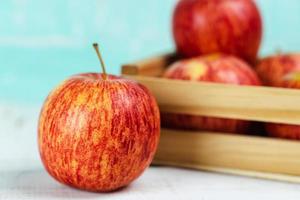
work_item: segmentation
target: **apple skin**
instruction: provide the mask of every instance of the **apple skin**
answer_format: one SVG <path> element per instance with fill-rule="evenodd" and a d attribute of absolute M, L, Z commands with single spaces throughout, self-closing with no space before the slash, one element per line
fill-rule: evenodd
<path fill-rule="evenodd" d="M 292 139 L 300 140 L 300 125 L 293 125 L 278 123 L 266 123 L 265 128 L 269 136 L 281 138 Z M 286 88 L 295 89 L 300 89 L 300 72 L 291 72 L 282 78 L 279 82 L 278 86 Z"/>
<path fill-rule="evenodd" d="M 169 67 L 164 74 L 163 77 L 171 79 L 177 79 L 195 81 L 203 81 L 220 83 L 242 85 L 260 85 L 260 81 L 252 68 L 246 63 L 240 59 L 236 58 L 237 57 L 221 54 L 215 54 L 188 59 L 187 59 L 176 62 Z M 184 114 L 162 113 L 161 116 L 163 126 L 170 128 L 193 130 L 201 130 L 234 133 L 245 133 L 249 127 L 250 122 L 242 120 L 218 118 L 214 117 L 206 117 Z"/>
<path fill-rule="evenodd" d="M 186 57 L 193 57 L 201 55 L 219 52 L 234 55 L 243 59 L 251 63 L 255 63 L 262 36 L 262 20 L 259 12 L 253 0 L 179 0 L 173 15 L 173 34 L 178 53 Z"/>
<path fill-rule="evenodd" d="M 275 86 L 282 87 L 281 83 L 282 78 L 289 73 L 296 71 L 300 71 L 300 54 L 277 54 L 279 55 L 274 55 L 264 58 L 260 60 L 255 68 L 256 71 L 259 76 L 264 84 L 264 85 L 271 86 Z"/>
<path fill-rule="evenodd" d="M 265 125 L 266 129 L 266 130 L 269 136 L 274 137 L 286 139 L 291 139 L 300 140 L 300 126 L 298 125 L 293 125 L 277 123 L 268 123 Z"/>
<path fill-rule="evenodd" d="M 134 81 L 113 76 L 108 76 L 108 80 L 103 80 L 101 74 L 91 73 L 72 76 L 68 79 L 50 93 L 43 106 L 40 116 L 38 130 L 38 142 L 40 155 L 43 163 L 50 175 L 60 182 L 70 186 L 89 191 L 105 192 L 112 191 L 127 185 L 139 176 L 148 167 L 152 160 L 158 144 L 160 133 L 160 119 L 158 106 L 154 98 L 146 88 Z"/>

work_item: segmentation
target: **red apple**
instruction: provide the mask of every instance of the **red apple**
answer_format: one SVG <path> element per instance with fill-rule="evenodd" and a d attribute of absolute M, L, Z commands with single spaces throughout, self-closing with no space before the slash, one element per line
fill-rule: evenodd
<path fill-rule="evenodd" d="M 293 125 L 277 123 L 267 123 L 265 126 L 267 131 L 270 136 L 282 138 L 295 139 L 300 139 L 300 125 Z M 287 88 L 300 89 L 300 72 L 291 72 L 282 78 L 281 82 L 280 80 L 278 86 Z"/>
<path fill-rule="evenodd" d="M 135 179 L 142 173 L 152 160 L 158 144 L 160 132 L 160 123 L 159 110 L 156 102 L 154 98 L 146 88 L 134 81 L 114 76 L 106 76 L 106 74 L 87 73 L 73 76 L 68 79 L 50 93 L 43 106 L 40 116 L 38 130 L 38 140 L 40 155 L 43 163 L 50 175 L 60 182 L 77 188 L 92 191 L 111 191 L 127 185 Z"/>
<path fill-rule="evenodd" d="M 260 85 L 260 81 L 255 73 L 247 63 L 235 57 L 226 55 L 216 54 L 215 55 L 205 56 L 189 59 L 179 61 L 171 65 L 166 71 L 163 76 L 166 78 L 199 81 L 203 81 L 241 85 Z M 183 114 L 162 113 L 162 125 L 171 128 L 175 128 L 197 130 L 203 130 L 223 132 L 240 133 L 245 132 L 248 128 L 250 123 L 247 121 L 233 119 L 229 119 L 206 117 Z"/>
<path fill-rule="evenodd" d="M 300 71 L 300 54 L 277 54 L 279 55 L 275 55 L 261 59 L 256 67 L 256 71 L 261 79 L 265 85 L 270 86 L 281 86 L 281 81 L 283 77 L 284 76 L 289 73 L 295 71 Z"/>
<path fill-rule="evenodd" d="M 173 17 L 173 33 L 178 52 L 182 55 L 188 57 L 198 56 L 204 54 L 219 52 L 235 55 L 249 62 L 254 63 L 258 52 L 262 36 L 262 22 L 260 14 L 253 0 L 180 0 L 177 5 Z"/>

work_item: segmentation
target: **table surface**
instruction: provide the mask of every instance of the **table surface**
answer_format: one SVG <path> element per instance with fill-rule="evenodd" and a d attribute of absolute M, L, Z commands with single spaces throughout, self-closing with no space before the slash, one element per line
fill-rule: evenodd
<path fill-rule="evenodd" d="M 184 200 L 193 199 L 201 199 L 206 200 L 211 199 L 234 199 L 253 200 L 254 198 L 261 199 L 282 199 L 286 200 L 291 199 L 295 200 L 300 198 L 300 185 L 292 184 L 248 178 L 188 170 L 164 167 L 150 167 L 140 178 L 124 189 L 111 193 L 93 193 L 76 190 L 60 184 L 50 177 L 43 169 L 0 171 L 0 199 L 6 200 L 19 199 L 98 199 L 125 199 L 132 200 L 155 199 L 159 200 L 172 199 Z"/>
<path fill-rule="evenodd" d="M 167 167 L 150 167 L 140 178 L 124 189 L 111 193 L 91 193 L 70 188 L 59 183 L 50 177 L 42 167 L 38 154 L 36 140 L 36 131 L 39 106 L 22 106 L 5 103 L 0 103 L 0 200 L 27 199 L 115 199 L 141 200 L 148 199 L 184 199 L 182 200 L 195 199 L 211 200 L 218 199 L 228 199 L 232 200 L 236 199 L 251 200 L 255 198 L 260 199 L 280 199 L 289 200 L 300 199 L 300 184 L 295 184 L 244 177 L 182 169 Z"/>

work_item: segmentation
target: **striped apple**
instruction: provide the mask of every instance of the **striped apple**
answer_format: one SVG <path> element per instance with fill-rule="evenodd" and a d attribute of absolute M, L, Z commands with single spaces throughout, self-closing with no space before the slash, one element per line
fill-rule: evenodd
<path fill-rule="evenodd" d="M 262 36 L 262 20 L 258 9 L 254 0 L 179 0 L 173 15 L 173 33 L 178 53 L 186 57 L 191 57 L 220 52 L 237 56 L 251 63 L 255 63 Z"/>
<path fill-rule="evenodd" d="M 300 54 L 299 54 L 293 53 L 295 54 L 282 54 L 274 55 L 267 57 L 264 58 L 260 60 L 255 68 L 257 73 L 265 85 L 270 86 L 277 86 L 281 87 L 282 82 L 281 81 L 283 77 L 292 72 L 296 71 L 300 71 Z"/>
<path fill-rule="evenodd" d="M 152 160 L 158 144 L 160 132 L 160 123 L 159 110 L 156 102 L 154 98 L 146 88 L 134 81 L 111 75 L 92 73 L 86 73 L 73 76 L 66 80 L 59 86 L 52 91 L 44 103 L 40 116 L 38 130 L 38 142 L 41 159 L 48 173 L 61 183 L 81 189 L 92 191 L 111 191 L 126 186 L 140 175 L 149 165 Z"/>
<path fill-rule="evenodd" d="M 235 57 L 222 54 L 214 54 L 206 56 L 198 57 L 179 61 L 173 64 L 168 68 L 163 76 L 170 79 L 179 79 L 193 81 L 202 81 L 240 85 L 260 85 L 260 81 L 255 73 L 249 65 L 243 61 Z M 183 114 L 162 113 L 162 125 L 166 127 L 195 130 L 202 130 L 223 132 L 236 133 L 243 133 L 247 131 L 250 123 L 247 121 L 233 119 L 229 119 L 198 116 Z"/>

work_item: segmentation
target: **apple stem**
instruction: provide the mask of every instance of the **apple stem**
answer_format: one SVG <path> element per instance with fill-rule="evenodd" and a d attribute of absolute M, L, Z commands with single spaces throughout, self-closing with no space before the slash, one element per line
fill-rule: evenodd
<path fill-rule="evenodd" d="M 98 43 L 94 43 L 93 46 L 95 50 L 100 61 L 103 74 L 102 75 L 103 80 L 106 80 L 107 79 L 107 75 L 104 61 L 103 60 L 103 59 L 99 50 Z"/>

